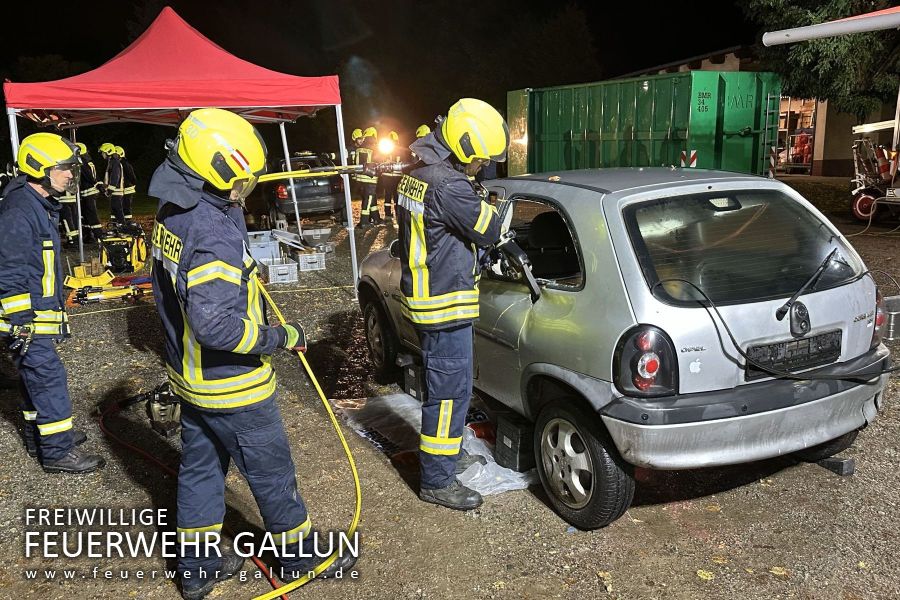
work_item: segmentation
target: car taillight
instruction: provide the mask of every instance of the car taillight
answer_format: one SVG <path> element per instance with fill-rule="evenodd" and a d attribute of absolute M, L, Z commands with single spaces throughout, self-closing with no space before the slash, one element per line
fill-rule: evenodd
<path fill-rule="evenodd" d="M 626 332 L 618 342 L 614 358 L 614 382 L 619 391 L 628 396 L 653 397 L 672 395 L 677 393 L 677 378 L 678 370 L 677 359 L 673 344 L 661 329 L 650 325 L 639 325 Z"/>
<path fill-rule="evenodd" d="M 288 200 L 288 194 L 286 185 L 280 184 L 275 187 L 275 194 L 277 199 L 284 200 Z"/>
<path fill-rule="evenodd" d="M 874 348 L 881 343 L 885 324 L 887 319 L 886 306 L 885 301 L 880 291 L 876 289 L 876 306 L 875 310 L 873 334 L 870 349 Z"/>

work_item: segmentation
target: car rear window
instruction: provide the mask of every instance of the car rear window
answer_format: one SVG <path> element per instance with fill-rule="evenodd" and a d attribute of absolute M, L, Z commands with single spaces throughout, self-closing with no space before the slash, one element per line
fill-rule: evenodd
<path fill-rule="evenodd" d="M 317 156 L 305 156 L 301 157 L 291 157 L 291 170 L 299 170 L 322 167 L 323 166 L 332 166 Z M 283 170 L 284 164 L 284 159 L 280 163 Z"/>
<path fill-rule="evenodd" d="M 777 190 L 747 190 L 676 196 L 627 206 L 624 211 L 626 225 L 647 283 L 656 296 L 670 303 L 694 305 L 701 296 L 690 285 L 673 280 L 686 280 L 699 287 L 718 305 L 758 301 L 790 296 L 810 278 L 832 250 L 838 246 L 838 252 L 817 281 L 808 291 L 819 291 L 844 284 L 861 273 L 863 266 L 852 252 L 848 252 L 823 221 L 789 196 Z"/>

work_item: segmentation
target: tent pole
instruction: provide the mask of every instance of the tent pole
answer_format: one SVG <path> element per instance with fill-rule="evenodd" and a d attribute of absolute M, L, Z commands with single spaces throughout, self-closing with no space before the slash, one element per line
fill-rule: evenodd
<path fill-rule="evenodd" d="M 350 193 L 349 178 L 348 174 L 342 174 L 345 200 L 345 207 L 351 256 L 354 296 L 358 298 L 357 282 L 359 278 L 356 249 L 354 230 L 354 220 Z M 342 115 L 342 105 L 335 105 L 337 130 L 340 154 L 341 165 L 347 167 L 347 151 L 346 149 Z"/>
<path fill-rule="evenodd" d="M 19 141 L 19 136 L 17 126 L 16 117 L 17 111 L 11 108 L 7 108 L 7 112 L 10 132 L 10 139 L 12 147 L 12 163 L 15 170 L 16 168 L 16 159 L 20 142 Z M 17 169 L 15 172 L 18 173 Z"/>
<path fill-rule="evenodd" d="M 301 244 L 303 243 L 302 238 L 302 228 L 300 220 L 299 211 L 294 184 L 294 178 L 289 178 L 291 194 L 293 202 L 299 240 Z M 284 153 L 286 162 L 285 167 L 287 171 L 291 171 L 291 163 L 290 156 L 286 139 L 286 134 L 284 121 L 280 121 L 279 125 Z"/>
<path fill-rule="evenodd" d="M 84 254 L 83 231 L 82 220 L 81 197 L 80 182 L 80 178 L 78 179 L 76 190 L 76 204 L 77 224 L 78 230 L 79 250 L 80 262 L 85 263 Z M 76 141 L 76 128 L 70 129 L 70 139 L 74 144 Z"/>

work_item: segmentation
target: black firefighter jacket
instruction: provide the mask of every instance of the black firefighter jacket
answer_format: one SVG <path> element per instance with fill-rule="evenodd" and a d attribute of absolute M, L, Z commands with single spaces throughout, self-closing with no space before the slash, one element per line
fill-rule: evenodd
<path fill-rule="evenodd" d="M 12 326 L 33 322 L 35 337 L 63 338 L 69 334 L 68 322 L 64 307 L 64 295 L 62 271 L 60 267 L 60 241 L 58 229 L 60 204 L 55 197 L 44 197 L 28 184 L 25 175 L 13 179 L 7 186 L 5 198 L 0 203 L 0 335 L 8 333 Z"/>
<path fill-rule="evenodd" d="M 482 200 L 465 174 L 455 169 L 450 161 L 450 151 L 439 142 L 432 133 L 416 141 L 410 147 L 420 161 L 410 173 L 402 178 L 398 186 L 398 223 L 402 270 L 401 289 L 404 296 L 403 314 L 419 329 L 445 329 L 474 321 L 479 315 L 478 268 L 478 250 L 496 242 L 500 235 L 500 222 L 494 207 Z"/>

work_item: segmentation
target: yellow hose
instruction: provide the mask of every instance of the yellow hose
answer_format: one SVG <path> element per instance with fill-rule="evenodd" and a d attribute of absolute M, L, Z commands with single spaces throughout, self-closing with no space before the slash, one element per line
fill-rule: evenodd
<path fill-rule="evenodd" d="M 354 516 L 347 532 L 347 538 L 352 537 L 356 531 L 359 522 L 361 510 L 361 488 L 357 469 L 351 452 L 334 413 L 328 401 L 303 353 L 298 351 L 297 353 L 304 367 L 318 394 L 344 449 L 354 480 L 356 501 Z M 312 580 L 307 573 L 301 578 L 253 599 L 254 600 L 271 600 L 294 590 Z M 266 301 L 282 324 L 287 323 L 283 315 L 264 286 L 259 286 Z M 316 576 L 329 567 L 338 557 L 337 553 L 330 556 L 322 563 L 315 568 L 313 572 Z"/>

